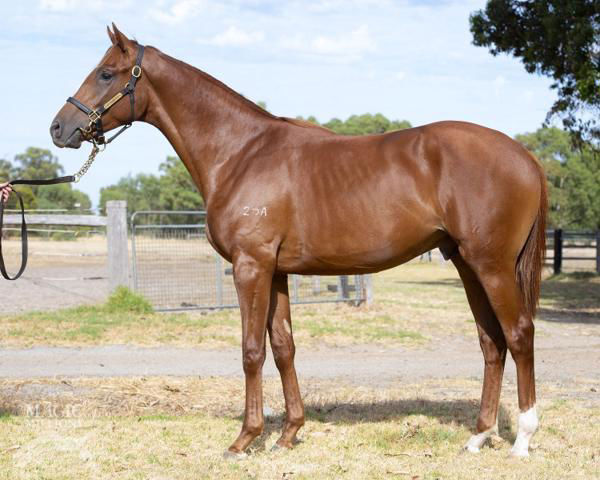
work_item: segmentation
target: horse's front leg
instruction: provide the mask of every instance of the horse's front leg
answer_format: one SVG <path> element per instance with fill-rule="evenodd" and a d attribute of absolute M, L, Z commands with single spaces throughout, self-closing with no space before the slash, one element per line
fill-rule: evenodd
<path fill-rule="evenodd" d="M 262 387 L 262 369 L 265 358 L 265 343 L 267 320 L 269 311 L 270 293 L 273 275 L 274 260 L 269 258 L 260 259 L 245 253 L 241 253 L 233 257 L 234 280 L 238 295 L 242 319 L 242 336 L 243 368 L 245 376 L 246 396 L 244 421 L 240 434 L 227 451 L 227 455 L 241 455 L 255 437 L 261 435 L 264 425 Z"/>

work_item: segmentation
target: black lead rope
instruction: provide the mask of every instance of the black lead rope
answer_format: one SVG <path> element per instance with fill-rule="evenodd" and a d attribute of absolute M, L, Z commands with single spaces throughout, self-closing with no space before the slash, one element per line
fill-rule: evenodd
<path fill-rule="evenodd" d="M 5 279 L 10 280 L 16 280 L 22 275 L 27 265 L 28 253 L 28 237 L 24 205 L 21 195 L 17 191 L 13 190 L 19 202 L 21 213 L 21 243 L 22 247 L 21 252 L 21 265 L 17 273 L 12 278 L 7 272 L 4 260 L 2 248 L 2 233 L 4 217 L 4 203 L 0 198 L 0 272 Z M 8 182 L 9 185 L 52 185 L 62 183 L 70 183 L 76 180 L 76 176 L 65 176 L 50 179 L 40 180 L 27 180 L 19 179 Z"/>

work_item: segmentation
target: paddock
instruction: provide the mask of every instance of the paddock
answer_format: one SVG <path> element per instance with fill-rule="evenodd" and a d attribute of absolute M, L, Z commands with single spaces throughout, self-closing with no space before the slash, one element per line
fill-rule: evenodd
<path fill-rule="evenodd" d="M 475 328 L 460 281 L 453 267 L 434 254 L 431 262 L 414 262 L 373 276 L 375 302 L 369 307 L 335 303 L 292 306 L 301 388 L 307 407 L 307 424 L 294 451 L 271 453 L 283 416 L 282 389 L 269 353 L 265 369 L 266 429 L 242 462 L 222 462 L 222 447 L 236 430 L 243 410 L 243 380 L 241 363 L 239 313 L 234 309 L 205 313 L 199 312 L 105 315 L 95 306 L 109 295 L 104 237 L 69 241 L 32 241 L 31 265 L 23 277 L 21 289 L 40 299 L 41 314 L 33 314 L 31 300 L 14 294 L 8 281 L 0 284 L 1 301 L 21 315 L 2 314 L 0 365 L 15 372 L 0 383 L 2 414 L 0 441 L 0 470 L 12 478 L 36 478 L 41 470 L 51 479 L 72 474 L 84 478 L 184 478 L 197 477 L 287 479 L 438 478 L 461 479 L 485 476 L 539 478 L 594 477 L 599 467 L 600 378 L 597 371 L 600 336 L 600 283 L 593 272 L 552 276 L 550 267 L 545 273 L 540 311 L 536 326 L 536 350 L 541 430 L 535 435 L 533 455 L 525 462 L 506 458 L 515 435 L 516 390 L 514 364 L 509 358 L 501 401 L 500 434 L 476 457 L 458 453 L 472 432 L 479 405 L 482 365 Z M 19 373 L 10 354 L 30 358 L 24 369 L 37 374 Z M 150 358 L 164 359 L 165 369 L 153 374 Z M 63 313 L 62 306 L 85 306 Z M 32 345 L 47 345 L 37 351 Z"/>

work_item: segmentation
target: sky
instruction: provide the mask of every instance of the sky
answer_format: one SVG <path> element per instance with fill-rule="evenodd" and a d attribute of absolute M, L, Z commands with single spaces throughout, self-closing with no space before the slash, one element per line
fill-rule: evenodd
<path fill-rule="evenodd" d="M 469 14 L 485 6 L 484 0 L 303 0 L 152 0 L 141 2 L 125 0 L 24 0 L 0 3 L 0 107 L 0 158 L 10 159 L 30 146 L 50 149 L 61 161 L 67 174 L 75 172 L 91 150 L 87 144 L 78 150 L 60 149 L 52 144 L 48 131 L 51 120 L 101 58 L 110 44 L 105 27 L 114 21 L 122 32 L 207 72 L 254 101 L 265 101 L 272 114 L 291 117 L 315 115 L 320 122 L 356 114 L 381 112 L 390 119 L 408 120 L 415 126 L 441 120 L 468 120 L 513 135 L 539 129 L 556 96 L 547 78 L 526 73 L 520 61 L 505 55 L 494 57 L 484 48 L 473 46 L 468 24 Z M 76 188 L 86 192 L 97 205 L 100 189 L 129 174 L 156 173 L 161 162 L 175 152 L 159 131 L 139 121 L 103 152 Z"/>

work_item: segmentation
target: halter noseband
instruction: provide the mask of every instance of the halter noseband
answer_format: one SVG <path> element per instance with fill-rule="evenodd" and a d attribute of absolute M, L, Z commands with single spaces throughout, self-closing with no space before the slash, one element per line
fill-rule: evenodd
<path fill-rule="evenodd" d="M 73 97 L 69 97 L 66 101 L 72 104 L 87 115 L 89 119 L 88 127 L 79 129 L 82 133 L 85 139 L 97 145 L 107 145 L 132 125 L 135 120 L 135 86 L 142 73 L 141 65 L 144 52 L 144 46 L 138 44 L 138 48 L 136 62 L 131 71 L 131 78 L 124 88 L 104 104 L 96 109 L 89 108 L 78 100 Z M 128 95 L 130 96 L 131 114 L 130 121 L 126 124 L 114 135 L 108 139 L 105 138 L 102 121 L 102 115 L 104 114 L 121 99 Z"/>

